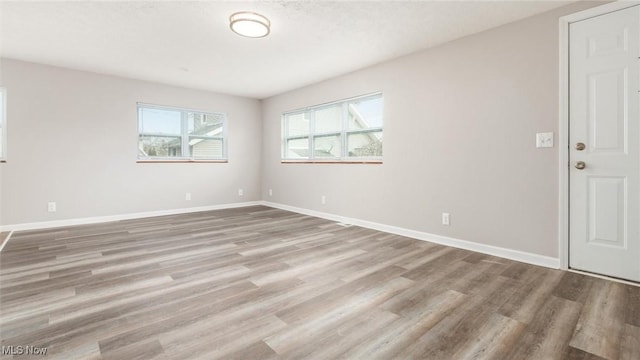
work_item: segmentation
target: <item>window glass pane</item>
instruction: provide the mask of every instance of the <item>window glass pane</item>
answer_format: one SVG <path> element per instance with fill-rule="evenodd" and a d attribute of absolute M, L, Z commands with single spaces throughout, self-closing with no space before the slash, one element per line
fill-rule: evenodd
<path fill-rule="evenodd" d="M 332 135 L 330 136 L 320 136 L 314 137 L 314 154 L 316 158 L 330 158 L 341 157 L 341 140 L 339 135 Z"/>
<path fill-rule="evenodd" d="M 165 108 L 154 105 L 146 105 L 138 103 L 138 120 L 139 134 L 138 157 L 144 159 L 157 157 L 159 158 L 206 159 L 226 159 L 226 132 L 224 128 L 226 121 L 226 115 L 222 113 L 206 113 L 175 108 Z"/>
<path fill-rule="evenodd" d="M 190 135 L 213 136 L 221 136 L 223 128 L 223 120 L 224 116 L 221 114 L 209 114 L 189 112 L 187 115 L 188 123 L 188 131 Z"/>
<path fill-rule="evenodd" d="M 223 141 L 220 139 L 210 139 L 194 138 L 190 138 L 189 144 L 190 152 L 191 156 L 195 158 L 222 158 L 223 154 Z"/>
<path fill-rule="evenodd" d="M 139 138 L 139 157 L 178 157 L 182 156 L 181 137 L 173 137 L 145 136 L 141 135 Z"/>
<path fill-rule="evenodd" d="M 150 108 L 139 108 L 139 129 L 140 133 L 157 134 L 162 134 L 181 135 L 181 111 Z"/>
<path fill-rule="evenodd" d="M 382 97 L 376 96 L 353 101 L 348 104 L 348 120 L 350 130 L 373 128 L 378 128 L 383 126 L 382 122 L 383 116 L 382 101 Z"/>
<path fill-rule="evenodd" d="M 382 156 L 382 131 L 376 131 L 374 132 L 369 132 L 350 134 L 347 136 L 348 148 L 348 157 L 378 157 Z"/>
<path fill-rule="evenodd" d="M 383 128 L 383 95 L 379 93 L 338 101 L 328 104 L 313 106 L 283 114 L 282 123 L 283 149 L 282 153 L 283 159 L 328 159 L 345 160 L 349 157 L 371 158 L 378 161 L 382 156 Z"/>
<path fill-rule="evenodd" d="M 339 132 L 343 127 L 343 108 L 342 104 L 338 104 L 328 107 L 316 110 L 314 114 L 315 116 L 315 133 Z"/>
<path fill-rule="evenodd" d="M 290 159 L 301 158 L 309 158 L 309 138 L 303 138 L 301 139 L 293 139 L 287 140 L 286 151 L 286 158 L 292 158 Z"/>
<path fill-rule="evenodd" d="M 286 115 L 285 121 L 286 121 L 288 133 L 288 136 L 292 136 L 305 135 L 309 134 L 310 129 L 309 114 L 307 113 L 300 113 L 294 114 Z"/>

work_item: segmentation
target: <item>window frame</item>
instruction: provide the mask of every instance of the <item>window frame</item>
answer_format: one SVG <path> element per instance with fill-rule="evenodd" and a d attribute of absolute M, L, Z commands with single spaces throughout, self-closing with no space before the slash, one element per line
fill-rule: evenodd
<path fill-rule="evenodd" d="M 368 156 L 364 157 L 352 156 L 348 156 L 348 139 L 349 135 L 366 133 L 374 133 L 379 132 L 384 133 L 384 99 L 383 92 L 380 91 L 325 103 L 283 112 L 281 119 L 281 163 L 337 163 L 378 164 L 382 163 L 384 152 L 382 156 Z M 378 97 L 383 101 L 382 108 L 382 125 L 378 127 L 372 127 L 365 129 L 349 129 L 349 124 L 348 107 L 350 103 L 359 100 Z M 315 132 L 315 115 L 317 111 L 333 107 L 340 103 L 342 110 L 342 127 L 335 131 Z M 340 136 L 341 156 L 337 157 L 317 157 L 315 153 L 315 139 L 319 137 L 326 137 L 329 136 Z M 302 135 L 289 135 L 288 117 L 293 115 L 308 114 L 309 118 L 309 133 Z M 300 140 L 303 139 L 308 139 L 309 156 L 305 158 L 295 158 L 287 157 L 287 143 L 292 140 Z"/>
<path fill-rule="evenodd" d="M 137 119 L 137 141 L 136 146 L 137 150 L 137 163 L 170 163 L 191 162 L 214 163 L 228 163 L 228 121 L 227 113 L 221 112 L 205 111 L 179 107 L 169 106 L 139 102 L 136 103 Z M 174 111 L 179 111 L 181 115 L 180 134 L 171 135 L 169 134 L 141 132 L 140 113 L 141 109 L 150 109 Z M 172 138 L 180 138 L 182 156 L 141 156 L 139 149 L 141 136 L 150 136 Z M 218 136 L 201 136 L 189 134 L 188 113 L 196 113 L 206 115 L 215 115 L 222 116 L 222 133 Z M 218 140 L 222 142 L 222 156 L 213 158 L 194 157 L 189 151 L 189 139 L 197 138 L 209 140 Z M 185 150 L 188 152 L 188 156 L 184 156 Z"/>
<path fill-rule="evenodd" d="M 0 86 L 0 93 L 2 96 L 2 110 L 0 113 L 1 118 L 0 119 L 0 128 L 2 129 L 2 133 L 0 136 L 0 163 L 6 162 L 7 158 L 7 115 L 6 117 L 7 111 L 7 89 Z"/>

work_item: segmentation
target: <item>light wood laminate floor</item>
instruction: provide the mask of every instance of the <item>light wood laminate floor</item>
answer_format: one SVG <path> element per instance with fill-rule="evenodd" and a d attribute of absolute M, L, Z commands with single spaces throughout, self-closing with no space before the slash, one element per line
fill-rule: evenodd
<path fill-rule="evenodd" d="M 47 359 L 407 359 L 640 359 L 640 288 L 572 273 L 539 267 L 352 226 L 344 227 L 330 221 L 261 206 L 34 231 L 15 232 L 0 256 L 0 334 L 3 346 L 47 347 Z"/>
<path fill-rule="evenodd" d="M 10 232 L 0 232 L 0 248 L 1 248 L 5 241 L 6 241 L 10 234 Z"/>

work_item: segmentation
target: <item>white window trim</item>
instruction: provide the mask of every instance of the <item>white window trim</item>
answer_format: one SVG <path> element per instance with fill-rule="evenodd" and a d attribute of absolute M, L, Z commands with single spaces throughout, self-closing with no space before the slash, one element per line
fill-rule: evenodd
<path fill-rule="evenodd" d="M 281 119 L 281 161 L 288 163 L 333 163 L 337 162 L 342 163 L 381 163 L 383 156 L 363 157 L 352 157 L 346 156 L 327 158 L 323 157 L 319 158 L 315 158 L 314 142 L 316 137 L 339 135 L 341 148 L 343 152 L 348 151 L 348 135 L 357 133 L 380 132 L 384 132 L 384 117 L 383 120 L 383 126 L 364 129 L 349 130 L 348 125 L 347 107 L 349 102 L 366 98 L 379 96 L 383 98 L 383 92 L 375 92 L 321 104 L 283 112 Z M 315 113 L 311 112 L 309 120 L 309 134 L 289 136 L 286 116 L 305 113 L 311 111 L 315 111 L 336 105 L 341 104 L 345 113 L 342 118 L 343 122 L 341 130 L 328 132 L 316 133 L 312 130 L 315 128 Z M 287 152 L 287 144 L 288 140 L 303 139 L 309 138 L 309 157 L 305 158 L 289 158 L 286 156 Z"/>
<path fill-rule="evenodd" d="M 222 140 L 222 157 L 216 158 L 195 158 L 191 156 L 174 157 L 150 156 L 147 157 L 141 156 L 137 150 L 137 161 L 140 162 L 228 162 L 228 141 L 227 130 L 228 120 L 227 113 L 211 111 L 206 111 L 188 108 L 177 107 L 138 102 L 136 109 L 136 126 L 137 130 L 136 137 L 136 151 L 138 148 L 141 134 L 139 114 L 141 108 L 164 110 L 180 111 L 184 118 L 184 113 L 189 112 L 218 115 L 223 116 L 222 125 L 222 133 L 218 136 L 205 138 L 210 139 L 218 139 Z M 189 124 L 183 119 L 181 122 L 181 132 L 180 136 L 182 143 L 182 149 L 188 149 L 189 136 L 187 128 Z M 178 135 L 172 136 L 165 134 L 144 133 L 144 135 L 170 137 L 178 137 Z"/>
<path fill-rule="evenodd" d="M 1 149 L 0 158 L 0 162 L 5 162 L 7 158 L 7 116 L 7 91 L 5 87 L 0 87 L 0 92 L 2 95 L 2 113 L 0 114 L 1 118 L 0 120 L 2 131 L 2 136 L 0 139 L 0 151 Z"/>

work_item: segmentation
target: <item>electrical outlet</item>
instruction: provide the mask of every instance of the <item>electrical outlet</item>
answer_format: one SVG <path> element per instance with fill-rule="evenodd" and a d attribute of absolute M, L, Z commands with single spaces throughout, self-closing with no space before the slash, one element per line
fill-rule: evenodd
<path fill-rule="evenodd" d="M 539 148 L 552 148 L 554 144 L 553 141 L 554 136 L 553 132 L 548 132 L 544 133 L 537 133 L 536 136 L 536 147 Z"/>
<path fill-rule="evenodd" d="M 192 193 L 186 193 L 185 198 L 185 200 L 190 201 L 192 199 L 191 194 Z"/>
<path fill-rule="evenodd" d="M 442 213 L 442 225 L 449 226 L 450 224 L 450 214 L 448 213 Z"/>
<path fill-rule="evenodd" d="M 239 189 L 238 191 L 238 195 L 241 196 L 243 196 L 244 195 L 243 190 L 244 189 Z"/>
<path fill-rule="evenodd" d="M 273 196 L 273 191 L 274 190 L 270 189 L 268 191 L 269 196 Z"/>
<path fill-rule="evenodd" d="M 327 196 L 323 195 L 321 197 L 321 204 L 324 205 L 326 204 L 326 197 Z"/>
<path fill-rule="evenodd" d="M 57 210 L 56 202 L 48 202 L 48 212 L 56 212 Z"/>

